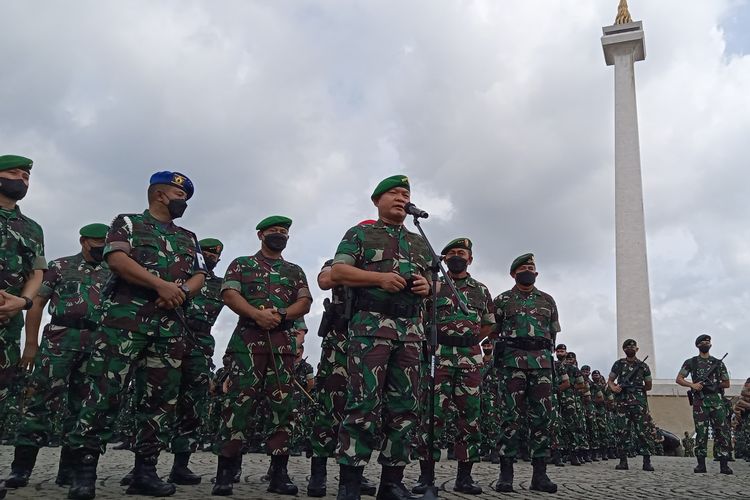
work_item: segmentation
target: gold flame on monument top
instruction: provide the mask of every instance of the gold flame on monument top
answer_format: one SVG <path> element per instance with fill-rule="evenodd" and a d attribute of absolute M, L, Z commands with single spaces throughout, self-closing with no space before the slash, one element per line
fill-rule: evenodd
<path fill-rule="evenodd" d="M 620 0 L 618 7 L 617 15 L 615 21 L 615 25 L 631 23 L 632 19 L 630 14 L 628 8 L 627 0 Z"/>

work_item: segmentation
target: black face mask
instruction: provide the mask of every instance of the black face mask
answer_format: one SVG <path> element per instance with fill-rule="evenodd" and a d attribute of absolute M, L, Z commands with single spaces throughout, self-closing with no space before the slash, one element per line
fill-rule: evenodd
<path fill-rule="evenodd" d="M 171 219 L 176 219 L 182 217 L 187 207 L 187 201 L 183 199 L 170 199 L 167 205 L 167 208 Z"/>
<path fill-rule="evenodd" d="M 213 271 L 217 264 L 219 259 L 207 258 L 205 258 L 205 263 L 208 270 L 209 271 Z"/>
<path fill-rule="evenodd" d="M 267 247 L 271 250 L 275 252 L 280 252 L 285 248 L 287 244 L 288 236 L 281 233 L 271 233 L 264 236 L 264 242 Z"/>
<path fill-rule="evenodd" d="M 624 351 L 627 357 L 630 358 L 634 357 L 636 353 L 636 351 L 632 349 L 626 349 Z"/>
<path fill-rule="evenodd" d="M 701 353 L 708 353 L 710 350 L 711 346 L 700 345 L 698 348 Z"/>
<path fill-rule="evenodd" d="M 517 273 L 515 279 L 518 284 L 524 286 L 530 286 L 534 284 L 536 279 L 536 274 L 531 271 L 522 271 L 524 272 Z"/>
<path fill-rule="evenodd" d="M 28 186 L 22 179 L 10 179 L 0 178 L 0 193 L 13 200 L 18 201 L 22 199 L 26 196 L 28 190 Z"/>
<path fill-rule="evenodd" d="M 459 274 L 465 271 L 468 265 L 468 261 L 462 257 L 455 255 L 446 259 L 446 264 L 450 272 L 454 274 Z"/>
<path fill-rule="evenodd" d="M 99 263 L 103 261 L 103 254 L 104 246 L 99 246 L 95 247 L 91 247 L 89 250 L 89 253 L 91 257 L 95 262 Z"/>

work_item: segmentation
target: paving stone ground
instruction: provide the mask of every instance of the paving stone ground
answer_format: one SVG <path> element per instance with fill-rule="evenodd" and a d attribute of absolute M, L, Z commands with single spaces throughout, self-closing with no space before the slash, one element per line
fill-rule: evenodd
<path fill-rule="evenodd" d="M 549 476 L 560 486 L 556 496 L 528 491 L 531 472 L 530 464 L 522 462 L 516 465 L 515 494 L 502 494 L 494 492 L 490 487 L 496 479 L 499 466 L 486 463 L 476 464 L 473 476 L 486 490 L 480 498 L 510 498 L 605 499 L 704 498 L 750 498 L 750 463 L 740 461 L 731 463 L 736 475 L 726 476 L 718 474 L 718 463 L 709 461 L 709 474 L 693 474 L 694 458 L 654 457 L 655 472 L 649 473 L 640 470 L 640 458 L 631 459 L 631 471 L 614 471 L 616 461 L 600 462 L 578 467 L 567 466 L 563 468 L 549 467 Z M 59 449 L 47 447 L 41 451 L 29 487 L 8 491 L 7 499 L 65 498 L 67 489 L 54 485 Z M 123 498 L 125 489 L 119 485 L 120 478 L 132 467 L 133 456 L 130 452 L 110 450 L 100 460 L 97 485 L 97 499 Z M 241 483 L 235 485 L 233 498 L 274 500 L 288 497 L 266 493 L 266 484 L 259 479 L 267 471 L 269 460 L 265 455 L 250 454 L 245 456 Z M 203 483 L 196 486 L 179 486 L 173 498 L 178 499 L 204 498 L 210 496 L 211 480 L 215 473 L 216 459 L 213 454 L 200 452 L 194 455 L 191 465 L 193 471 L 203 476 Z M 437 464 L 437 478 L 441 488 L 440 497 L 447 499 L 465 499 L 478 497 L 451 492 L 457 463 L 450 461 Z M 300 489 L 299 497 L 306 497 L 305 488 L 309 472 L 309 461 L 303 457 L 291 457 L 289 466 L 290 474 Z M 12 458 L 12 447 L 0 446 L 0 475 L 7 476 Z M 328 470 L 328 499 L 334 498 L 339 468 L 330 462 Z M 411 464 L 406 471 L 406 485 L 411 486 L 418 475 L 418 464 Z M 163 454 L 159 466 L 159 473 L 167 476 L 171 463 L 171 455 Z M 378 477 L 379 467 L 373 463 L 366 468 L 366 475 L 375 481 Z"/>

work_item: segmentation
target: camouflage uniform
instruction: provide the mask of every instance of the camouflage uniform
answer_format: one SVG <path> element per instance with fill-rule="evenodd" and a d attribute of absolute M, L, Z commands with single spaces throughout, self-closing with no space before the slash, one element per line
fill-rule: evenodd
<path fill-rule="evenodd" d="M 500 451 L 502 456 L 514 457 L 518 454 L 521 443 L 519 431 L 523 419 L 527 422 L 530 435 L 529 452 L 534 459 L 548 456 L 551 443 L 552 381 L 552 367 L 551 349 L 555 336 L 560 330 L 557 307 L 552 296 L 534 288 L 526 294 L 516 286 L 493 299 L 498 329 L 505 346 L 502 356 L 501 385 L 506 392 Z"/>
<path fill-rule="evenodd" d="M 480 345 L 480 327 L 495 325 L 491 296 L 486 286 L 467 274 L 466 278 L 454 279 L 456 289 L 468 307 L 470 313 L 466 315 L 459 309 L 457 300 L 444 278 L 440 279 L 441 285 L 436 304 L 438 343 L 434 383 L 435 443 L 439 443 L 443 436 L 451 403 L 456 405 L 456 433 L 450 436 L 449 441 L 455 443 L 455 457 L 460 462 L 479 462 L 481 438 L 479 421 L 481 412 L 480 388 L 481 384 L 482 352 Z M 424 432 L 419 451 L 421 459 L 427 459 L 429 455 L 427 447 L 427 428 Z M 440 450 L 436 446 L 433 452 L 433 460 L 440 461 Z"/>
<path fill-rule="evenodd" d="M 248 431 L 259 402 L 266 397 L 272 414 L 270 434 L 267 441 L 267 452 L 272 455 L 289 455 L 289 442 L 293 429 L 292 411 L 293 407 L 293 367 L 296 342 L 294 322 L 290 320 L 283 321 L 276 329 L 268 331 L 261 329 L 252 319 L 240 317 L 227 347 L 227 354 L 231 356 L 231 372 L 228 378 L 228 390 L 222 410 L 222 421 L 214 450 L 216 454 L 228 458 L 239 457 L 244 443 L 249 438 Z M 235 290 L 256 309 L 289 307 L 302 297 L 311 298 L 305 274 L 299 266 L 281 259 L 269 259 L 259 251 L 254 255 L 235 258 L 226 271 L 222 291 Z"/>
<path fill-rule="evenodd" d="M 558 451 L 571 449 L 571 436 L 564 431 L 564 423 L 563 406 L 567 403 L 566 398 L 563 393 L 566 391 L 559 391 L 559 386 L 567 382 L 571 383 L 568 373 L 567 367 L 564 362 L 554 360 L 554 371 L 555 375 L 554 380 L 555 387 L 553 387 L 553 403 L 552 426 L 553 430 L 552 443 L 552 449 Z"/>
<path fill-rule="evenodd" d="M 686 437 L 682 439 L 682 444 L 684 451 L 684 457 L 693 457 L 696 455 L 694 454 L 695 440 L 687 435 Z"/>
<path fill-rule="evenodd" d="M 112 436 L 112 430 L 123 392 L 129 381 L 132 367 L 142 358 L 146 361 L 134 376 L 143 376 L 144 395 L 138 408 L 137 421 L 138 433 L 133 451 L 138 455 L 148 457 L 157 455 L 169 442 L 180 383 L 180 370 L 184 344 L 184 331 L 174 312 L 156 307 L 157 293 L 150 289 L 130 284 L 119 277 L 103 291 L 103 310 L 102 327 L 97 337 L 86 372 L 89 393 L 83 405 L 76 427 L 68 436 L 71 449 L 82 448 L 96 454 L 103 453 Z M 174 224 L 160 222 L 147 209 L 141 214 L 121 214 L 115 218 L 107 235 L 104 256 L 121 250 L 138 264 L 165 281 L 183 283 L 196 273 L 205 273 L 205 265 L 194 234 Z"/>
<path fill-rule="evenodd" d="M 420 342 L 425 339 L 422 320 L 423 299 L 407 290 L 394 294 L 375 287 L 356 288 L 356 311 L 349 322 L 348 370 L 349 374 L 348 393 L 344 418 L 339 431 L 338 462 L 344 466 L 360 467 L 367 464 L 374 449 L 382 449 L 377 462 L 385 466 L 402 467 L 409 463 L 411 441 L 408 437 L 418 423 L 420 367 Z M 337 248 L 334 264 L 342 263 L 373 272 L 394 272 L 406 278 L 418 275 L 426 276 L 431 256 L 424 240 L 401 225 L 389 225 L 380 220 L 373 225 L 351 227 Z M 380 448 L 378 426 L 382 419 L 384 442 Z"/>
<path fill-rule="evenodd" d="M 89 262 L 80 254 L 53 260 L 45 273 L 39 296 L 50 301 L 48 309 L 52 321 L 44 328 L 40 351 L 36 358 L 28 389 L 23 419 L 17 434 L 16 446 L 46 447 L 51 439 L 54 416 L 62 414 L 63 409 L 67 407 L 62 428 L 63 437 L 71 431 L 77 419 L 87 389 L 84 378 L 86 363 L 90 355 L 96 329 L 101 320 L 100 292 L 103 285 L 111 275 L 109 269 L 101 263 Z"/>
<path fill-rule="evenodd" d="M 624 357 L 615 362 L 611 370 L 610 379 L 615 378 L 618 384 L 623 383 L 623 379 L 629 380 L 632 385 L 630 388 L 624 388 L 621 392 L 614 395 L 616 408 L 615 425 L 617 432 L 617 446 L 620 457 L 630 452 L 646 456 L 650 456 L 649 437 L 646 429 L 646 425 L 649 415 L 648 404 L 645 389 L 645 383 L 651 381 L 651 371 L 645 362 L 638 360 L 631 363 Z M 630 375 L 636 370 L 638 370 L 637 376 Z"/>
<path fill-rule="evenodd" d="M 300 388 L 301 387 L 307 390 L 308 382 L 314 379 L 314 371 L 312 366 L 308 363 L 306 357 L 295 363 L 294 370 L 294 377 L 297 382 L 295 385 L 293 398 L 294 402 L 294 429 L 290 447 L 295 452 L 300 452 L 309 448 L 309 436 L 311 428 L 311 406 L 310 401 Z"/>
<path fill-rule="evenodd" d="M 565 448 L 571 452 L 580 452 L 587 447 L 585 424 L 581 413 L 580 396 L 576 387 L 581 385 L 584 381 L 581 372 L 573 363 L 563 363 L 564 368 L 564 372 L 567 376 L 571 386 L 560 394 L 560 404 L 562 420 L 561 432 L 565 437 Z"/>
<path fill-rule="evenodd" d="M 176 409 L 176 423 L 171 443 L 171 452 L 176 453 L 195 452 L 199 444 L 202 418 L 207 412 L 209 385 L 212 372 L 215 341 L 211 334 L 211 330 L 224 304 L 221 298 L 222 278 L 217 276 L 213 272 L 209 272 L 199 293 L 190 300 L 185 312 L 185 320 L 191 332 L 184 337 L 185 344 L 181 367 L 180 389 Z"/>
<path fill-rule="evenodd" d="M 706 374 L 714 363 L 720 363 L 719 368 L 712 374 L 711 379 L 700 392 L 693 391 L 693 417 L 696 435 L 694 452 L 696 457 L 706 457 L 707 453 L 708 427 L 712 427 L 715 447 L 715 456 L 719 458 L 728 457 L 728 444 L 731 439 L 731 432 L 727 425 L 727 410 L 719 386 L 721 382 L 730 380 L 726 367 L 723 362 L 711 356 L 707 358 L 696 356 L 686 360 L 683 364 L 679 373 L 683 377 L 691 376 L 692 380 L 696 382 L 704 379 Z"/>
<path fill-rule="evenodd" d="M 44 253 L 43 231 L 37 223 L 21 213 L 21 209 L 17 206 L 11 210 L 0 208 L 0 289 L 19 297 L 27 280 L 34 271 L 47 269 L 47 263 Z M 0 422 L 4 419 L 6 399 L 19 374 L 17 368 L 20 361 L 20 342 L 21 330 L 24 323 L 23 314 L 19 312 L 7 323 L 0 326 Z"/>
<path fill-rule="evenodd" d="M 483 363 L 482 368 L 481 401 L 481 411 L 480 428 L 482 440 L 482 447 L 483 453 L 490 454 L 497 449 L 499 438 L 499 431 L 501 427 L 503 410 L 502 406 L 503 400 L 499 392 L 499 382 L 498 371 L 491 358 Z"/>

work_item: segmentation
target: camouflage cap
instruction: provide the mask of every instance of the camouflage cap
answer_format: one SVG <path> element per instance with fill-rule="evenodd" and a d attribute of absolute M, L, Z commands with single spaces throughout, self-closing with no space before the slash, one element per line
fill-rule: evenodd
<path fill-rule="evenodd" d="M 627 339 L 623 342 L 622 347 L 624 349 L 631 346 L 636 347 L 637 347 L 637 342 L 633 339 Z"/>
<path fill-rule="evenodd" d="M 472 241 L 468 238 L 463 237 L 461 238 L 457 238 L 449 242 L 441 251 L 441 255 L 447 255 L 448 251 L 454 248 L 460 248 L 468 250 L 470 253 L 472 250 L 472 245 L 473 247 Z"/>
<path fill-rule="evenodd" d="M 223 249 L 223 244 L 220 240 L 213 238 L 207 238 L 199 240 L 198 244 L 201 249 L 209 251 L 213 253 L 220 253 Z"/>
<path fill-rule="evenodd" d="M 534 253 L 526 253 L 514 259 L 510 267 L 510 274 L 514 273 L 516 269 L 523 265 L 530 264 L 535 264 L 534 259 Z"/>
<path fill-rule="evenodd" d="M 14 169 L 19 168 L 25 170 L 30 171 L 33 165 L 33 161 L 30 159 L 22 156 L 14 155 L 2 155 L 0 158 L 0 171 L 5 171 Z"/>
<path fill-rule="evenodd" d="M 109 230 L 109 226 L 105 224 L 99 223 L 93 223 L 82 227 L 79 231 L 79 235 L 82 237 L 89 238 L 101 239 L 105 238 Z"/>
<path fill-rule="evenodd" d="M 410 190 L 410 186 L 408 177 L 404 175 L 394 175 L 382 180 L 376 187 L 371 195 L 371 199 L 374 199 L 393 188 L 400 187 L 407 188 L 405 189 Z"/>
<path fill-rule="evenodd" d="M 711 341 L 711 336 L 707 334 L 701 334 L 696 338 L 695 342 L 695 346 L 697 346 L 701 343 L 705 341 Z"/>
<path fill-rule="evenodd" d="M 165 171 L 160 171 L 153 174 L 150 179 L 149 185 L 161 184 L 173 186 L 183 190 L 186 194 L 188 200 L 194 195 L 194 186 L 191 180 L 185 175 L 179 172 Z"/>
<path fill-rule="evenodd" d="M 287 217 L 278 215 L 274 215 L 265 218 L 259 222 L 256 226 L 256 230 L 263 231 L 271 227 L 277 226 L 282 227 L 289 229 L 292 224 L 292 220 Z"/>

